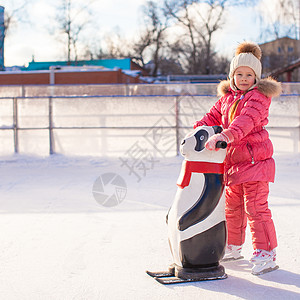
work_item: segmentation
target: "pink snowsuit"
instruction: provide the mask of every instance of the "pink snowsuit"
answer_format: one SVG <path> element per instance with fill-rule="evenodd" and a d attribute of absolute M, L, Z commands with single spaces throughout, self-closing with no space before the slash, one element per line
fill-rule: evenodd
<path fill-rule="evenodd" d="M 281 91 L 281 87 L 279 83 L 271 79 L 264 79 L 259 81 L 258 85 L 252 90 L 248 91 L 240 101 L 237 107 L 234 119 L 230 124 L 229 119 L 229 111 L 234 102 L 240 98 L 243 92 L 239 91 L 236 92 L 231 89 L 229 81 L 222 81 L 218 87 L 218 91 L 221 97 L 204 117 L 199 121 L 194 124 L 194 129 L 198 126 L 205 125 L 211 126 L 216 125 L 221 125 L 224 129 L 228 129 L 235 140 L 228 145 L 226 157 L 224 162 L 225 168 L 226 199 L 226 216 L 228 231 L 228 244 L 237 245 L 242 245 L 245 240 L 245 233 L 247 222 L 247 218 L 249 224 L 252 236 L 253 249 L 263 249 L 269 251 L 273 249 L 277 246 L 276 232 L 268 206 L 269 182 L 274 182 L 275 172 L 275 163 L 272 157 L 273 153 L 273 147 L 267 131 L 264 126 L 268 124 L 268 119 L 269 107 L 271 103 L 271 97 L 279 95 Z"/>

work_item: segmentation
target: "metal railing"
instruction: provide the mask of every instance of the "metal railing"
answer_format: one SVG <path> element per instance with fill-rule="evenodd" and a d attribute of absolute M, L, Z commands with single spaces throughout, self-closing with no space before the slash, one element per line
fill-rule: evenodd
<path fill-rule="evenodd" d="M 169 83 L 167 84 L 160 83 L 156 84 L 88 84 L 66 85 L 0 85 L 0 98 L 7 97 L 46 97 L 53 96 L 51 97 L 88 96 L 169 96 L 178 96 L 186 94 L 195 96 L 198 95 L 212 95 L 216 96 L 216 83 Z M 288 95 L 300 95 L 300 83 L 294 82 L 289 83 L 283 83 L 283 94 Z"/>
<path fill-rule="evenodd" d="M 211 92 L 207 94 L 197 94 L 189 93 L 192 89 L 206 91 L 212 88 L 212 84 L 202 86 L 196 85 L 172 85 L 171 89 L 169 85 L 159 86 L 158 91 L 164 88 L 169 91 L 168 95 L 109 95 L 93 95 L 41 96 L 40 92 L 38 96 L 17 96 L 0 98 L 0 131 L 2 143 L 0 154 L 21 153 L 30 153 L 44 155 L 58 153 L 78 155 L 102 155 L 113 156 L 132 155 L 128 150 L 133 149 L 152 156 L 172 156 L 177 154 L 180 141 L 185 134 L 191 129 L 194 121 L 201 118 L 209 109 L 217 99 L 216 95 Z M 285 90 L 290 89 L 290 91 L 272 100 L 268 129 L 277 152 L 299 152 L 300 125 L 300 94 L 296 92 L 300 84 L 285 86 Z M 28 94 L 28 87 L 22 87 L 23 94 Z M 179 94 L 172 94 L 170 91 L 176 89 Z M 135 91 L 142 89 L 143 85 L 138 85 Z M 49 92 L 53 86 L 46 86 Z M 86 86 L 81 89 L 91 90 Z M 117 88 L 125 88 L 123 84 Z M 67 90 L 72 90 L 68 85 Z M 93 86 L 98 89 L 103 87 Z M 134 85 L 129 88 L 134 89 Z"/>

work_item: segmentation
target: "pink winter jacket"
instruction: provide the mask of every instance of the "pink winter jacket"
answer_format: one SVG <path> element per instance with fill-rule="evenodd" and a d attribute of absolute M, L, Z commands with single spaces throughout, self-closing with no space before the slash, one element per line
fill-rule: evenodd
<path fill-rule="evenodd" d="M 229 125 L 229 110 L 233 103 L 242 96 L 242 91 L 233 91 L 230 87 L 230 81 L 221 81 L 218 87 L 218 91 L 221 97 L 204 117 L 199 121 L 194 124 L 194 128 L 203 125 L 213 126 L 214 125 L 221 125 L 224 129 L 228 129 L 234 138 L 234 141 L 228 145 L 226 157 L 224 162 L 225 166 L 225 184 L 228 185 L 238 184 L 251 181 L 263 181 L 274 182 L 275 172 L 275 163 L 272 157 L 273 153 L 273 146 L 268 133 L 264 126 L 268 124 L 269 107 L 271 103 L 271 97 L 280 95 L 281 91 L 281 84 L 271 78 L 267 78 L 260 81 L 254 89 L 247 92 L 244 97 L 238 104 L 234 120 Z"/>

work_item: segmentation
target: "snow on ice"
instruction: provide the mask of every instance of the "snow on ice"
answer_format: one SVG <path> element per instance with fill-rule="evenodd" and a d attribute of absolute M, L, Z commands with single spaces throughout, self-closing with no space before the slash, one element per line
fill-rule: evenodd
<path fill-rule="evenodd" d="M 140 180 L 124 167 L 119 159 L 98 157 L 70 157 L 55 155 L 43 158 L 18 155 L 1 157 L 0 164 L 1 175 L 0 222 L 1 231 L 0 238 L 0 298 L 8 300 L 13 299 L 44 299 L 129 299 L 269 299 L 300 299 L 300 236 L 298 230 L 300 226 L 300 192 L 299 188 L 300 176 L 300 154 L 295 154 L 275 155 L 277 167 L 276 183 L 272 184 L 269 202 L 277 230 L 279 245 L 277 252 L 279 270 L 260 276 L 253 276 L 250 272 L 251 266 L 247 260 L 252 252 L 249 231 L 243 253 L 246 259 L 235 262 L 223 263 L 229 278 L 224 280 L 165 286 L 159 284 L 146 274 L 145 270 L 164 270 L 171 262 L 166 230 L 165 217 L 176 191 L 176 182 L 182 162 L 182 157 L 161 158 Z M 111 207 L 105 207 L 97 202 L 93 195 L 93 186 L 96 179 L 107 173 L 114 173 L 123 178 L 127 185 L 122 190 L 125 197 L 121 204 Z"/>

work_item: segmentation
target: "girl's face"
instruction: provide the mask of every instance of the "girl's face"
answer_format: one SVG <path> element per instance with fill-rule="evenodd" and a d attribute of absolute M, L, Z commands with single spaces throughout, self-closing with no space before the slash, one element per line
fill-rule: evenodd
<path fill-rule="evenodd" d="M 241 66 L 236 69 L 234 75 L 234 81 L 236 86 L 239 90 L 246 91 L 254 85 L 255 81 L 255 74 L 253 70 L 249 67 L 245 66 Z"/>

